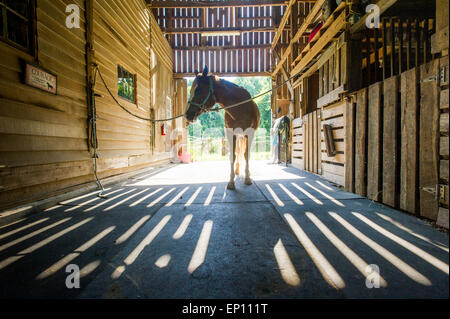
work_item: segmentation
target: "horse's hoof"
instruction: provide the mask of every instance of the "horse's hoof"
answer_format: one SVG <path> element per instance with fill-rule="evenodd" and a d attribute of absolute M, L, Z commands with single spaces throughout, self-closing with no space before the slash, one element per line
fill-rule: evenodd
<path fill-rule="evenodd" d="M 235 183 L 233 182 L 229 182 L 227 186 L 227 189 L 231 190 L 235 190 Z"/>
<path fill-rule="evenodd" d="M 247 185 L 252 185 L 252 180 L 249 178 L 245 178 L 244 184 Z"/>

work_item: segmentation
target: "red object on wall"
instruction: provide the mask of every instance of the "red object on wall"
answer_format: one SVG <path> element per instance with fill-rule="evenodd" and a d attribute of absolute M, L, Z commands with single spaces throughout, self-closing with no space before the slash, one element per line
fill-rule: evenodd
<path fill-rule="evenodd" d="M 320 22 L 317 27 L 313 30 L 309 36 L 308 41 L 308 43 L 312 40 L 315 35 L 316 34 L 318 33 L 321 28 L 322 28 L 323 24 L 324 23 Z"/>
<path fill-rule="evenodd" d="M 163 124 L 161 126 L 161 135 L 164 136 L 166 135 L 166 126 L 167 125 Z"/>

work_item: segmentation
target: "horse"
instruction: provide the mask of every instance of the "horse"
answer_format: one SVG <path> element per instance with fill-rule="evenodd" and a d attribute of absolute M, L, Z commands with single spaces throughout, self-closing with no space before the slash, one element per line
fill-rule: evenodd
<path fill-rule="evenodd" d="M 192 85 L 190 93 L 190 97 L 185 115 L 188 124 L 193 122 L 202 114 L 208 111 L 217 103 L 225 110 L 225 134 L 229 144 L 230 154 L 230 162 L 231 166 L 230 179 L 227 185 L 227 189 L 235 190 L 235 176 L 239 174 L 239 164 L 245 158 L 246 165 L 244 182 L 247 186 L 252 184 L 250 176 L 249 163 L 250 151 L 255 132 L 259 126 L 260 118 L 259 110 L 255 102 L 251 100 L 251 96 L 247 90 L 230 82 L 208 73 L 208 68 L 206 65 L 202 73 L 195 70 L 195 79 Z M 245 101 L 246 102 L 235 106 L 234 105 Z M 227 105 L 232 107 L 227 109 Z"/>

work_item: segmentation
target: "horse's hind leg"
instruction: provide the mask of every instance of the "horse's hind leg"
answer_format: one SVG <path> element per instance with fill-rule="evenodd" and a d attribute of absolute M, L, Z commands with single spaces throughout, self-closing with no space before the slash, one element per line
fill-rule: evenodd
<path fill-rule="evenodd" d="M 236 137 L 232 129 L 226 129 L 226 133 L 227 139 L 229 143 L 230 155 L 230 162 L 231 166 L 230 175 L 230 179 L 227 186 L 227 189 L 233 190 L 235 189 L 235 185 L 234 178 L 235 180 L 234 163 L 236 158 L 235 154 L 236 142 Z"/>
<path fill-rule="evenodd" d="M 235 167 L 235 175 L 238 176 L 239 176 L 240 168 L 240 164 L 242 148 L 241 138 L 236 136 L 235 137 L 236 141 L 235 148 L 235 155 L 236 153 L 235 162 L 236 162 Z"/>
<path fill-rule="evenodd" d="M 245 172 L 245 178 L 244 183 L 247 185 L 251 185 L 252 183 L 250 176 L 249 163 L 250 152 L 251 148 L 251 144 L 253 139 L 253 135 L 247 134 L 249 135 L 245 135 L 245 139 L 244 146 L 245 153 L 244 154 L 246 163 Z"/>

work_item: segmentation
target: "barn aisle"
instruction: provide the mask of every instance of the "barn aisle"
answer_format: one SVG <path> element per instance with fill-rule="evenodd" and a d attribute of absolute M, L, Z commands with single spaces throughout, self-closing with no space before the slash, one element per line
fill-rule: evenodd
<path fill-rule="evenodd" d="M 108 199 L 98 199 L 94 193 L 67 200 L 52 208 L 0 228 L 0 296 L 24 298 L 36 297 L 79 298 L 414 298 L 448 298 L 448 236 L 416 218 L 361 197 L 341 190 L 315 175 L 289 167 L 252 162 L 251 168 L 254 185 L 247 186 L 239 179 L 236 191 L 225 190 L 229 170 L 228 161 L 172 165 L 155 174 L 144 174 L 107 188 Z M 80 288 L 66 289 L 66 265 L 76 265 L 80 270 Z M 381 276 L 373 282 L 381 287 L 367 288 L 366 277 L 373 269 L 367 265 L 376 265 Z"/>

